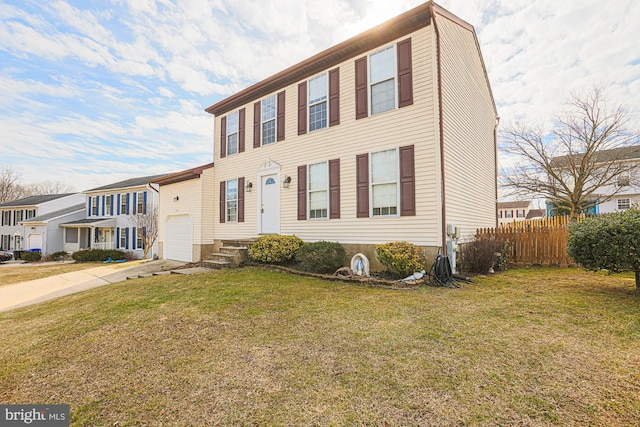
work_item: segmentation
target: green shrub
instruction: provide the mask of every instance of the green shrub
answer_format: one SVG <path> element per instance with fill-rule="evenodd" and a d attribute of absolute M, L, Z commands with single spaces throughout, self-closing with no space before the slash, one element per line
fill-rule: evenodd
<path fill-rule="evenodd" d="M 460 269 L 468 273 L 487 274 L 492 268 L 496 271 L 503 270 L 508 262 L 506 242 L 501 241 L 492 237 L 482 236 L 476 238 L 472 241 L 460 245 L 459 258 L 458 260 Z"/>
<path fill-rule="evenodd" d="M 640 289 L 640 210 L 633 208 L 625 211 L 603 216 L 586 218 L 581 222 L 575 222 L 569 225 L 568 255 L 575 261 L 587 269 L 596 271 L 601 270 L 606 270 L 610 273 L 618 273 L 628 271 L 635 271 L 636 288 Z"/>
<path fill-rule="evenodd" d="M 323 274 L 333 273 L 345 264 L 346 252 L 344 248 L 340 243 L 334 242 L 318 241 L 320 242 L 307 243 L 303 244 L 298 250 L 295 255 L 296 266 L 301 270 L 314 273 Z"/>
<path fill-rule="evenodd" d="M 59 251 L 51 254 L 46 257 L 48 260 L 53 261 L 61 261 L 67 258 L 69 255 L 67 252 L 63 251 Z"/>
<path fill-rule="evenodd" d="M 126 258 L 126 254 L 122 251 L 118 250 L 110 250 L 92 249 L 87 250 L 83 250 L 75 252 L 71 255 L 73 259 L 79 262 L 104 261 L 110 258 L 113 260 Z"/>
<path fill-rule="evenodd" d="M 257 238 L 254 242 L 249 250 L 249 255 L 253 260 L 261 263 L 280 264 L 284 264 L 290 262 L 294 257 L 298 249 L 302 246 L 303 242 L 300 238 L 294 236 L 278 235 L 275 234 L 271 235 L 264 235 Z"/>
<path fill-rule="evenodd" d="M 21 259 L 26 262 L 30 262 L 37 261 L 41 260 L 42 257 L 40 252 L 23 252 L 21 255 Z"/>
<path fill-rule="evenodd" d="M 376 254 L 379 261 L 397 278 L 403 278 L 425 269 L 426 258 L 422 249 L 417 246 L 405 241 L 398 241 L 381 244 L 375 246 Z"/>

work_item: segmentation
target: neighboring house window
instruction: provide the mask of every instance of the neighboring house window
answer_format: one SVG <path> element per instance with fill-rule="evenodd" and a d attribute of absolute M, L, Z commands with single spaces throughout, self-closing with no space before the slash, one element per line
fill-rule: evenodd
<path fill-rule="evenodd" d="M 3 211 L 2 216 L 2 225 L 5 226 L 10 226 L 11 224 L 11 211 Z"/>
<path fill-rule="evenodd" d="M 2 238 L 1 246 L 3 250 L 7 250 L 7 252 L 10 248 L 10 235 L 3 235 Z"/>
<path fill-rule="evenodd" d="M 525 210 L 517 210 L 517 217 L 520 218 L 524 218 L 525 216 Z"/>
<path fill-rule="evenodd" d="M 395 44 L 369 56 L 369 82 L 370 98 L 371 102 L 370 107 L 371 114 L 373 115 L 394 109 L 396 106 L 396 65 Z"/>
<path fill-rule="evenodd" d="M 120 214 L 124 215 L 127 214 L 128 214 L 127 209 L 127 194 L 125 193 L 123 194 L 121 194 L 120 201 Z"/>
<path fill-rule="evenodd" d="M 26 210 L 26 214 L 25 219 L 29 219 L 35 217 L 35 209 L 30 209 L 32 210 Z"/>
<path fill-rule="evenodd" d="M 312 131 L 327 127 L 328 105 L 328 88 L 327 75 L 326 73 L 309 80 L 308 85 L 308 98 L 309 130 Z"/>
<path fill-rule="evenodd" d="M 276 142 L 276 95 L 273 95 L 261 101 L 261 121 L 262 137 L 261 141 L 262 145 L 267 145 Z"/>
<path fill-rule="evenodd" d="M 97 216 L 98 214 L 98 197 L 96 196 L 92 196 L 91 199 L 91 215 L 93 216 Z"/>
<path fill-rule="evenodd" d="M 144 194 L 143 192 L 139 192 L 137 193 L 136 204 L 136 213 L 139 214 L 143 214 L 144 212 Z"/>
<path fill-rule="evenodd" d="M 226 143 L 226 154 L 230 155 L 238 153 L 238 136 L 239 126 L 238 113 L 237 111 L 227 116 Z"/>
<path fill-rule="evenodd" d="M 136 248 L 138 249 L 142 249 L 144 248 L 143 239 L 143 229 L 142 227 L 138 227 L 136 233 Z"/>
<path fill-rule="evenodd" d="M 308 189 L 309 211 L 309 219 L 318 219 L 327 218 L 328 214 L 328 205 L 329 201 L 328 192 L 329 181 L 328 176 L 328 162 L 323 162 L 321 163 L 311 164 L 308 168 Z"/>
<path fill-rule="evenodd" d="M 513 218 L 513 212 L 512 210 L 509 210 L 505 211 L 505 218 Z"/>
<path fill-rule="evenodd" d="M 127 236 L 128 228 L 121 228 L 120 230 L 120 234 L 119 239 L 120 237 L 120 243 L 119 247 L 122 248 L 127 248 Z"/>
<path fill-rule="evenodd" d="M 631 205 L 630 203 L 630 199 L 628 198 L 619 198 L 621 199 L 617 199 L 617 209 L 620 210 L 624 210 L 629 209 Z"/>
<path fill-rule="evenodd" d="M 630 184 L 630 175 L 628 174 L 621 174 L 617 176 L 617 184 L 619 187 L 623 187 L 631 185 Z"/>
<path fill-rule="evenodd" d="M 24 211 L 22 210 L 16 210 L 18 211 L 14 211 L 14 225 L 18 225 L 18 223 L 24 219 L 23 217 Z"/>
<path fill-rule="evenodd" d="M 385 150 L 387 151 L 376 152 L 371 154 L 370 169 L 370 175 L 372 216 L 396 216 L 398 212 L 398 178 L 399 174 L 398 159 L 398 149 Z"/>
<path fill-rule="evenodd" d="M 233 179 L 226 181 L 226 222 L 238 222 L 238 179 Z"/>
<path fill-rule="evenodd" d="M 107 215 L 111 215 L 112 213 L 111 202 L 112 204 L 112 196 L 108 195 L 105 199 L 105 214 Z"/>

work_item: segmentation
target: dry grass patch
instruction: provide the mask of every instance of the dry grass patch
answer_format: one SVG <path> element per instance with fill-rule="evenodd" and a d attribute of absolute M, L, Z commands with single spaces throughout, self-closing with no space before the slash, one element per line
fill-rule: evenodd
<path fill-rule="evenodd" d="M 257 267 L 185 277 L 168 276 L 128 281 L 0 315 L 0 335 L 4 340 L 0 357 L 0 402 L 71 403 L 72 425 L 382 425 L 385 421 L 392 425 L 635 425 L 640 416 L 640 297 L 626 277 L 597 275 L 576 270 L 540 269 L 510 271 L 455 290 L 436 288 L 400 291 L 361 287 L 275 273 Z"/>
<path fill-rule="evenodd" d="M 77 271 L 104 265 L 95 263 L 67 263 L 51 264 L 27 263 L 29 264 L 10 265 L 0 266 L 0 286 L 18 283 L 26 281 L 34 280 L 75 271 Z"/>

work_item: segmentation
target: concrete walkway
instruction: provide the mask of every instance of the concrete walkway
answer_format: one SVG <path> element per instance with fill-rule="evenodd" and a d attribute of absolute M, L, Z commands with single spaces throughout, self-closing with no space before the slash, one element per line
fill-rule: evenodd
<path fill-rule="evenodd" d="M 61 274 L 59 275 L 0 287 L 0 312 L 30 305 L 62 296 L 125 280 L 129 278 L 150 276 L 154 274 L 169 274 L 172 270 L 185 264 L 181 262 L 164 260 L 156 260 L 137 264 L 126 268 L 124 264 L 100 266 L 94 268 Z M 187 269 L 174 271 L 186 274 L 202 271 L 198 269 Z"/>

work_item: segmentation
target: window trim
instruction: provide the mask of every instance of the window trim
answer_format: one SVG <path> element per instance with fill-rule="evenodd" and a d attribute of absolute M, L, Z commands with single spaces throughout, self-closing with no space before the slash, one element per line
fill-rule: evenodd
<path fill-rule="evenodd" d="M 225 180 L 225 222 L 230 223 L 235 223 L 240 222 L 239 219 L 239 181 L 238 177 L 233 179 Z M 229 187 L 230 189 L 229 183 L 235 181 L 236 187 L 236 199 L 231 199 L 228 197 L 229 193 Z M 236 205 L 235 207 L 236 211 L 235 215 L 235 219 L 231 219 L 229 212 L 229 203 L 235 201 Z"/>
<path fill-rule="evenodd" d="M 129 193 L 120 193 L 120 214 L 122 215 L 126 215 L 128 214 L 127 209 L 127 194 Z"/>
<path fill-rule="evenodd" d="M 368 103 L 367 107 L 368 115 L 371 116 L 386 113 L 384 112 L 393 111 L 398 109 L 398 68 L 397 63 L 398 59 L 397 55 L 398 55 L 397 43 L 392 44 L 379 49 L 367 55 L 367 89 Z M 373 69 L 371 62 L 371 57 L 376 54 L 380 53 L 393 47 L 393 76 L 394 100 L 394 104 L 393 108 L 381 112 L 373 113 L 372 109 L 373 103 L 372 90 L 372 86 L 392 79 L 389 79 L 373 82 L 371 76 Z"/>
<path fill-rule="evenodd" d="M 626 210 L 631 208 L 631 199 L 629 198 L 618 198 L 617 201 L 617 210 Z M 623 204 L 626 204 L 626 207 L 621 207 L 621 202 L 626 202 Z"/>
<path fill-rule="evenodd" d="M 125 248 L 126 250 L 127 242 L 127 236 L 128 228 L 123 227 L 121 228 L 120 229 L 119 244 L 119 248 Z"/>
<path fill-rule="evenodd" d="M 400 170 L 400 151 L 399 147 L 394 147 L 392 148 L 369 152 L 368 154 L 369 170 L 368 168 L 369 178 L 368 188 L 369 192 L 369 218 L 392 218 L 401 216 L 401 192 L 400 185 L 401 181 Z M 395 182 L 396 186 L 396 214 L 378 215 L 374 215 L 373 194 L 374 183 L 373 182 L 373 154 L 381 153 L 388 151 L 395 151 L 396 155 L 396 178 Z M 374 184 L 379 185 L 389 184 L 392 182 L 383 182 L 379 183 Z"/>
<path fill-rule="evenodd" d="M 308 220 L 328 220 L 330 217 L 330 203 L 329 162 L 327 161 L 321 161 L 307 164 L 307 172 L 306 176 L 307 184 L 306 191 L 307 207 L 306 212 Z M 323 190 L 311 190 L 311 166 L 319 165 L 321 164 L 325 164 L 325 181 L 326 185 Z M 324 192 L 326 195 L 326 204 L 324 209 L 325 217 L 312 217 L 311 212 L 311 192 L 315 193 Z"/>
<path fill-rule="evenodd" d="M 324 129 L 329 128 L 330 109 L 329 100 L 329 71 L 313 76 L 306 80 L 307 86 L 306 91 L 307 89 L 306 114 L 307 128 L 309 133 L 317 131 Z M 323 102 L 326 106 L 326 114 L 324 126 L 319 128 L 311 129 L 311 107 L 322 104 Z M 320 78 L 324 78 L 326 91 L 323 100 L 311 104 L 311 81 Z"/>
<path fill-rule="evenodd" d="M 260 101 L 260 146 L 263 146 L 275 144 L 278 140 L 277 139 L 278 113 L 278 94 L 273 94 L 266 97 Z M 274 124 L 273 129 L 273 142 L 265 143 L 264 138 L 264 125 L 272 120 Z M 274 110 L 274 114 L 272 119 L 265 120 L 264 107 L 264 102 L 272 98 L 273 98 Z"/>
<path fill-rule="evenodd" d="M 239 149 L 240 124 L 239 120 L 240 120 L 239 110 L 231 113 L 226 116 L 226 125 L 225 146 L 226 150 L 225 151 L 225 155 L 228 156 L 237 154 L 240 152 Z M 230 138 L 235 134 L 236 138 L 235 152 L 231 153 L 229 149 L 230 146 L 229 143 Z M 230 118 L 235 115 L 236 117 L 237 129 L 232 134 L 230 131 L 230 126 L 231 122 Z"/>
<path fill-rule="evenodd" d="M 138 191 L 136 195 L 136 214 L 143 214 L 144 212 L 144 191 Z"/>
<path fill-rule="evenodd" d="M 105 198 L 105 216 L 111 216 L 112 208 L 111 203 L 112 205 L 112 195 L 106 195 Z"/>

